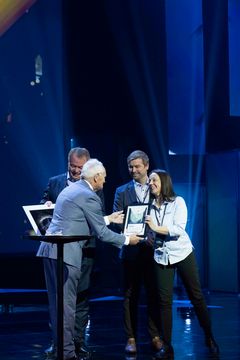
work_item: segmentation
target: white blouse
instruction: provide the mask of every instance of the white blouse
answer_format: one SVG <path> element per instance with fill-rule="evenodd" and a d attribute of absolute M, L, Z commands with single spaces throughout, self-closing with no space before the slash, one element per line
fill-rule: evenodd
<path fill-rule="evenodd" d="M 185 201 L 181 196 L 177 196 L 173 202 L 166 202 L 162 204 L 160 208 L 156 206 L 155 200 L 151 207 L 150 214 L 154 223 L 159 226 L 164 226 L 168 228 L 168 235 L 162 237 L 163 240 L 161 244 L 158 244 L 156 240 L 160 234 L 155 233 L 155 245 L 154 258 L 156 262 L 163 265 L 172 264 L 176 263 L 185 259 L 193 250 L 193 246 L 191 241 L 185 229 L 187 221 L 187 209 Z"/>

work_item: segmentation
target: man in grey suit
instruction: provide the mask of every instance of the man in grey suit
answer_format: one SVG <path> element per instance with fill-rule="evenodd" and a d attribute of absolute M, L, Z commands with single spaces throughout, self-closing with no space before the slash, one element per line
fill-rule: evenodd
<path fill-rule="evenodd" d="M 95 237 L 91 237 L 84 245 L 82 249 L 82 254 L 81 277 L 79 283 L 76 308 L 75 321 L 75 331 L 74 340 L 76 352 L 78 354 L 84 356 L 90 355 L 90 350 L 87 346 L 86 341 L 86 331 L 89 315 L 89 300 L 88 298 L 92 271 L 96 254 L 96 241 Z M 85 163 L 90 159 L 90 153 L 86 148 L 76 147 L 70 150 L 68 154 L 68 171 L 62 174 L 50 178 L 40 203 L 44 203 L 49 206 L 56 203 L 56 200 L 61 191 L 66 187 L 71 185 L 80 179 L 82 168 Z M 52 341 L 51 345 L 45 351 L 48 358 L 55 357 L 56 349 L 56 344 Z M 103 190 L 96 192 L 102 201 L 104 214 L 105 214 Z"/>
<path fill-rule="evenodd" d="M 74 235 L 95 235 L 101 240 L 119 247 L 130 244 L 134 245 L 138 243 L 140 239 L 136 234 L 129 237 L 114 232 L 107 228 L 106 224 L 113 222 L 119 222 L 122 217 L 121 212 L 113 213 L 104 219 L 102 212 L 102 206 L 100 198 L 95 193 L 102 189 L 105 182 L 106 172 L 102 163 L 95 159 L 91 159 L 84 164 L 81 175 L 81 180 L 64 189 L 60 194 L 57 199 L 52 220 L 47 232 L 50 236 L 51 234 Z M 77 289 L 80 278 L 80 272 L 82 256 L 82 249 L 84 241 L 65 244 L 64 247 L 64 360 L 73 360 L 77 359 L 75 351 L 74 340 L 74 321 L 76 306 Z M 57 344 L 56 304 L 57 285 L 56 272 L 57 246 L 53 244 L 42 242 L 37 255 L 44 258 L 44 262 L 46 282 L 47 289 L 49 293 L 49 308 L 53 334 L 53 339 Z"/>

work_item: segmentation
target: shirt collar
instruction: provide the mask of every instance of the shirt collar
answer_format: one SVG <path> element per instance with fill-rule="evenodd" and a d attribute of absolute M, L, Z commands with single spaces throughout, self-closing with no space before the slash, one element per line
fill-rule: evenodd
<path fill-rule="evenodd" d="M 134 186 L 141 187 L 141 188 L 144 187 L 149 186 L 149 180 L 147 177 L 147 180 L 145 184 L 140 184 L 140 183 L 133 179 Z"/>
<path fill-rule="evenodd" d="M 85 181 L 88 185 L 93 192 L 94 190 L 91 184 L 85 179 L 82 180 Z"/>
<path fill-rule="evenodd" d="M 71 177 L 69 172 L 67 172 L 67 182 L 69 183 L 73 183 L 78 181 L 80 180 L 76 180 L 72 178 Z"/>
<path fill-rule="evenodd" d="M 154 198 L 151 205 L 156 208 L 159 209 L 159 207 L 156 203 L 156 199 Z M 161 204 L 160 208 L 163 206 L 167 206 L 168 202 L 166 201 L 165 201 Z"/>

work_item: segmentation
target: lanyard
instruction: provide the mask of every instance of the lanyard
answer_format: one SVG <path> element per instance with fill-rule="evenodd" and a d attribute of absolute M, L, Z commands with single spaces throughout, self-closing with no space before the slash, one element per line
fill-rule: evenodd
<path fill-rule="evenodd" d="M 163 221 L 165 216 L 167 205 L 167 203 L 164 204 L 164 209 L 162 218 L 161 219 L 161 223 L 158 215 L 160 214 L 160 207 L 158 212 L 156 209 L 156 207 L 154 208 L 155 214 L 155 215 L 157 222 L 158 226 L 162 226 L 163 225 Z"/>
<path fill-rule="evenodd" d="M 164 238 L 163 238 L 161 234 L 156 234 L 155 239 L 154 248 L 156 249 L 160 247 L 163 247 L 165 243 L 165 241 L 164 241 L 165 235 L 163 235 L 164 237 Z M 160 211 L 158 211 L 157 212 L 156 207 L 154 208 L 155 214 L 156 219 L 158 226 L 162 226 L 163 224 L 164 217 L 166 212 L 167 204 L 166 202 L 164 205 L 163 217 L 162 215 L 161 222 L 159 218 Z M 160 210 L 160 208 L 158 209 Z"/>
<path fill-rule="evenodd" d="M 143 199 L 141 200 L 138 195 L 136 191 L 135 189 L 135 191 L 138 204 L 139 203 L 144 203 L 142 204 L 146 203 L 146 199 L 149 193 L 149 189 L 148 188 L 145 192 Z"/>

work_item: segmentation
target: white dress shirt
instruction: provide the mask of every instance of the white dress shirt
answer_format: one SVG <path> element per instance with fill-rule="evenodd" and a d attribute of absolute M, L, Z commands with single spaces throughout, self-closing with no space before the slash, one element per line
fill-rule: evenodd
<path fill-rule="evenodd" d="M 173 202 L 166 202 L 162 204 L 160 208 L 156 206 L 155 200 L 151 207 L 150 214 L 154 223 L 157 225 L 167 227 L 168 231 L 168 235 L 165 236 L 162 246 L 156 247 L 154 253 L 154 258 L 156 262 L 163 265 L 172 264 L 179 262 L 185 259 L 193 250 L 193 246 L 191 241 L 185 229 L 187 221 L 187 209 L 185 201 L 181 196 L 177 196 Z M 159 234 L 155 233 L 156 237 Z"/>

